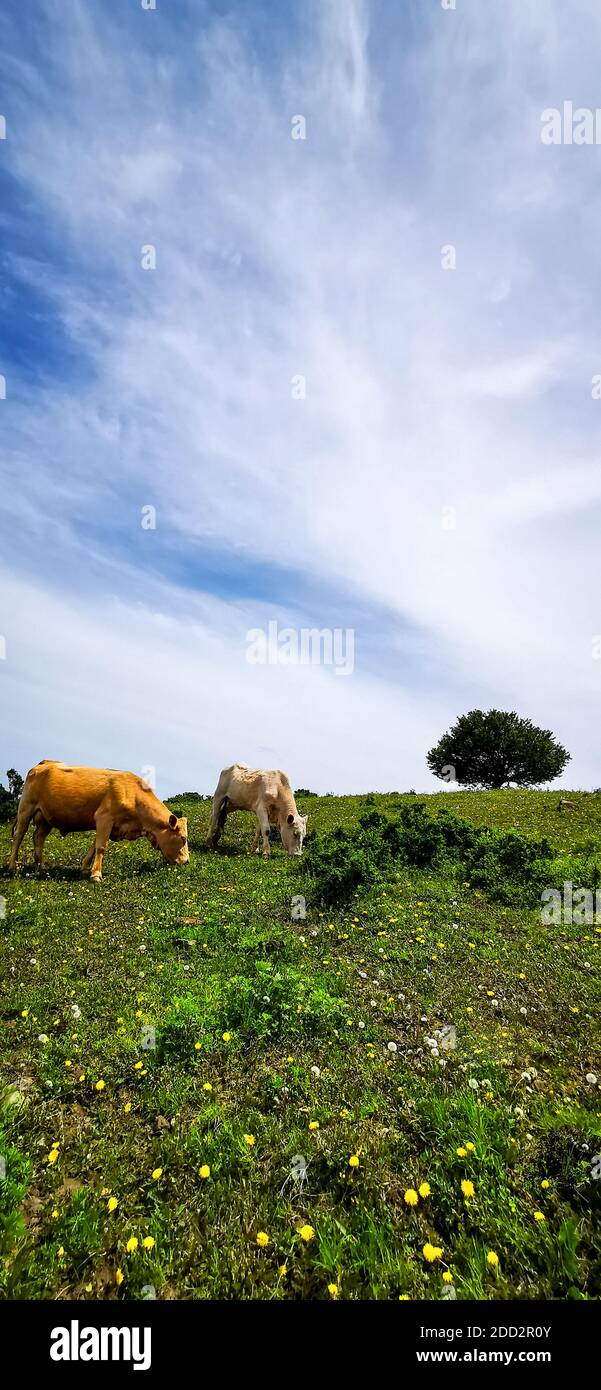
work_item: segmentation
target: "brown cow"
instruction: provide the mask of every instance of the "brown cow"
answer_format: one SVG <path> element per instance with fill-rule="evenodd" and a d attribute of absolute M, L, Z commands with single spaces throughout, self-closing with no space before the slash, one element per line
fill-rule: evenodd
<path fill-rule="evenodd" d="M 21 796 L 13 834 L 9 870 L 15 872 L 20 845 L 29 825 L 33 819 L 35 859 L 38 871 L 42 872 L 44 842 L 51 829 L 56 828 L 63 834 L 95 828 L 95 840 L 81 867 L 95 881 L 101 881 L 103 857 L 109 840 L 131 840 L 144 836 L 173 864 L 183 864 L 189 861 L 186 818 L 179 818 L 160 801 L 142 778 L 130 772 L 67 765 L 58 761 L 44 760 L 28 772 Z"/>
<path fill-rule="evenodd" d="M 278 825 L 282 841 L 289 855 L 300 856 L 308 818 L 299 813 L 288 777 L 282 771 L 251 769 L 244 763 L 237 763 L 222 771 L 213 800 L 212 817 L 208 843 L 214 849 L 222 833 L 228 813 L 239 810 L 253 811 L 257 819 L 258 827 L 252 848 L 259 854 L 259 841 L 262 837 L 264 857 L 269 856 L 269 823 Z"/>

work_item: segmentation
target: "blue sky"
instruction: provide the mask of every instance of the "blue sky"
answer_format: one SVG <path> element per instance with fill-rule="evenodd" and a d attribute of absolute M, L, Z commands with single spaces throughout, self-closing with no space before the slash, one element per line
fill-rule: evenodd
<path fill-rule="evenodd" d="M 236 759 L 285 768 L 296 785 L 340 791 L 434 786 L 424 754 L 458 714 L 473 706 L 513 708 L 552 729 L 573 754 L 564 785 L 601 785 L 597 730 L 601 665 L 591 654 L 601 623 L 598 576 L 600 402 L 592 399 L 591 380 L 601 369 L 598 299 L 599 147 L 544 147 L 540 112 L 564 102 L 601 106 L 598 61 L 601 15 L 593 0 L 506 0 L 502 6 L 462 0 L 448 12 L 436 1 L 310 0 L 305 4 L 157 0 L 156 12 L 132 0 L 100 5 L 90 0 L 5 0 L 0 21 L 5 76 L 0 96 L 8 137 L 0 143 L 0 370 L 8 383 L 0 411 L 3 487 L 0 502 L 0 633 L 4 638 L 0 766 L 26 768 L 43 756 L 156 771 L 159 792 L 214 787 L 220 767 Z M 259 667 L 246 662 L 246 632 L 275 619 L 282 626 L 354 629 L 355 669 L 347 680 L 325 666 Z M 455 246 L 457 270 L 442 270 L 441 249 Z M 156 270 L 142 269 L 141 247 L 156 247 Z M 142 529 L 142 508 L 156 507 L 156 531 Z M 291 139 L 292 117 L 306 119 L 306 140 Z M 293 399 L 291 380 L 306 378 L 306 399 Z"/>

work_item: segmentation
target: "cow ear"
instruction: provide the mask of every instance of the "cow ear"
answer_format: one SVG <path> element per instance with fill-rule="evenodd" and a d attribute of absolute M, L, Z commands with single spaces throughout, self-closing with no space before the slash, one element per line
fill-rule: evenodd
<path fill-rule="evenodd" d="M 171 813 L 169 819 L 169 825 L 172 830 L 176 829 L 177 825 L 177 816 L 173 813 Z"/>
<path fill-rule="evenodd" d="M 294 822 L 294 815 L 290 812 L 287 817 L 287 823 L 291 826 Z"/>

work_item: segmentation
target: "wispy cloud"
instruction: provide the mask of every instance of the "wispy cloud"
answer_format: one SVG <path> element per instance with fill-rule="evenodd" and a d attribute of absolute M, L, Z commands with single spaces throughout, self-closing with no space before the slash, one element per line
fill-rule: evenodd
<path fill-rule="evenodd" d="M 234 756 L 292 765 L 297 781 L 335 788 L 429 784 L 424 751 L 462 707 L 505 703 L 554 728 L 575 754 L 568 779 L 588 785 L 601 782 L 594 721 L 601 671 L 591 658 L 591 639 L 601 628 L 594 583 L 598 410 L 590 381 L 601 365 L 595 307 L 595 149 L 548 149 L 540 142 L 540 111 L 569 97 L 590 104 L 601 18 L 592 1 L 509 1 L 497 7 L 463 0 L 456 12 L 354 0 L 274 7 L 187 5 L 151 12 L 32 0 L 25 27 L 17 4 L 7 7 L 0 30 L 8 55 L 7 138 L 0 152 L 11 186 L 3 217 L 10 288 L 5 321 L 16 343 L 29 313 L 38 331 L 17 356 L 4 346 L 5 546 L 13 575 L 0 618 L 9 646 L 0 674 L 10 698 L 4 760 L 26 762 L 47 755 L 153 763 L 146 746 L 157 746 L 165 788 L 205 778 Z M 357 628 L 357 670 L 347 683 L 318 668 L 262 671 L 244 660 L 244 631 L 267 620 L 270 610 L 284 621 Z M 107 668 L 120 692 L 100 737 Z M 156 532 L 141 530 L 142 506 L 156 507 Z M 141 269 L 142 246 L 156 247 L 156 270 Z M 455 247 L 456 270 L 442 269 L 442 247 Z M 306 119 L 306 139 L 291 139 L 291 120 Z M 307 393 L 297 400 L 290 383 L 301 376 Z M 39 747 L 41 726 L 54 745 Z"/>

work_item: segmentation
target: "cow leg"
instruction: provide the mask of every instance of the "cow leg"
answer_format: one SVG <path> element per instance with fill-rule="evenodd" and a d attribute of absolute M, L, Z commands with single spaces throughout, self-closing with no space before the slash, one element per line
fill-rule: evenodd
<path fill-rule="evenodd" d="M 29 806 L 22 810 L 20 805 L 13 831 L 12 838 L 11 852 L 8 865 L 9 870 L 12 874 L 16 871 L 19 848 L 26 833 L 34 813 L 34 806 Z"/>
<path fill-rule="evenodd" d="M 34 846 L 35 862 L 38 874 L 42 876 L 43 870 L 43 854 L 45 841 L 52 827 L 49 822 L 42 817 L 35 821 L 34 840 Z"/>
<path fill-rule="evenodd" d="M 259 826 L 257 834 L 257 841 L 261 835 L 263 846 L 262 853 L 264 857 L 270 857 L 270 827 L 269 816 L 267 810 L 263 808 L 256 813 Z"/>
<path fill-rule="evenodd" d="M 82 867 L 82 872 L 87 873 L 90 871 L 95 855 L 95 841 L 93 841 L 90 849 L 83 859 L 81 869 Z"/>
<path fill-rule="evenodd" d="M 96 835 L 94 849 L 94 857 L 91 870 L 91 880 L 97 882 L 101 881 L 102 875 L 103 858 L 113 825 L 112 815 L 105 812 L 96 815 Z"/>
<path fill-rule="evenodd" d="M 228 798 L 216 793 L 213 800 L 211 824 L 209 833 L 208 842 L 211 848 L 215 848 L 224 830 L 228 812 Z"/>
<path fill-rule="evenodd" d="M 251 847 L 250 853 L 259 853 L 260 833 L 261 835 L 259 823 L 257 827 L 256 833 Z"/>

